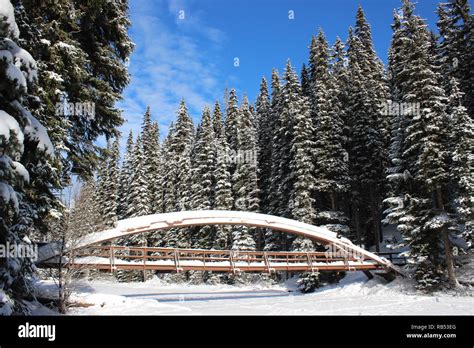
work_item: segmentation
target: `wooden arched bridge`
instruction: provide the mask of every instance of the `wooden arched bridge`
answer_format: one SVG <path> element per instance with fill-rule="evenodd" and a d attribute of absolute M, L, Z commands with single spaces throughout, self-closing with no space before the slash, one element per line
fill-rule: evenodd
<path fill-rule="evenodd" d="M 238 211 L 208 210 L 185 211 L 144 216 L 118 221 L 115 228 L 87 235 L 70 245 L 62 246 L 58 243 L 50 243 L 39 248 L 38 267 L 54 267 L 61 263 L 67 267 L 96 269 L 113 271 L 118 270 L 150 270 L 166 272 L 178 272 L 192 270 L 220 272 L 266 272 L 271 273 L 277 271 L 362 271 L 379 270 L 396 270 L 390 261 L 355 245 L 349 240 L 341 237 L 325 228 L 319 227 L 289 219 L 263 214 Z M 118 246 L 110 244 L 104 246 L 104 242 L 136 234 L 174 228 L 197 226 L 204 225 L 243 225 L 251 227 L 268 228 L 304 237 L 325 246 L 327 252 L 282 252 L 227 250 L 208 250 Z"/>

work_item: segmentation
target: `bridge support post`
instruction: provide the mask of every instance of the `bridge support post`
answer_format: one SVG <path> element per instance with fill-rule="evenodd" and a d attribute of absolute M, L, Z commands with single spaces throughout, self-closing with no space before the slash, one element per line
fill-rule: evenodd
<path fill-rule="evenodd" d="M 268 274 L 273 274 L 271 273 L 275 271 L 275 270 L 271 268 L 270 262 L 269 262 L 267 253 L 265 252 L 263 252 L 263 257 L 264 263 L 267 269 Z"/>
<path fill-rule="evenodd" d="M 367 277 L 369 280 L 374 278 L 374 276 L 370 271 L 366 270 L 363 271 L 363 272 Z"/>
<path fill-rule="evenodd" d="M 115 277 L 116 275 L 115 258 L 115 253 L 113 244 L 111 242 L 110 249 L 110 271 Z"/>
<path fill-rule="evenodd" d="M 174 260 L 175 264 L 176 272 L 179 273 L 182 271 L 182 268 L 180 268 L 179 260 L 179 256 L 178 251 L 177 249 L 174 249 Z"/>

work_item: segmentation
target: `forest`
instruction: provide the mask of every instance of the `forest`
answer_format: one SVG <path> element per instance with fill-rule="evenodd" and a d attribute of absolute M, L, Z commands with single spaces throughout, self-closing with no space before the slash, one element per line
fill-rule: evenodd
<path fill-rule="evenodd" d="M 288 59 L 283 73 L 273 69 L 270 78 L 262 77 L 257 99 L 252 101 L 232 88 L 224 90 L 224 102 L 204 107 L 197 123 L 186 107 L 186 95 L 177 107 L 176 120 L 169 125 L 167 134 L 161 134 L 152 109 L 145 109 L 140 132 L 121 135 L 118 129 L 125 119 L 116 105 L 131 78 L 126 62 L 135 47 L 127 33 L 130 24 L 127 1 L 97 1 L 59 0 L 55 6 L 36 0 L 0 0 L 0 244 L 47 240 L 59 230 L 71 230 L 78 236 L 113 227 L 118 220 L 158 213 L 192 210 L 233 210 L 259 212 L 323 226 L 370 250 L 379 251 L 385 226 L 394 225 L 404 237 L 396 243 L 409 247 L 407 268 L 423 292 L 446 287 L 457 287 L 458 256 L 469 254 L 472 247 L 474 184 L 474 94 L 474 18 L 467 0 L 454 0 L 439 4 L 436 34 L 418 14 L 412 0 L 404 0 L 393 16 L 391 40 L 387 64 L 383 63 L 374 48 L 371 29 L 361 6 L 357 11 L 354 24 L 343 34 L 348 39 L 327 38 L 322 28 L 310 39 L 308 61 L 296 69 Z M 260 228 L 220 226 L 166 230 L 121 240 L 120 244 L 227 250 L 306 251 L 321 250 L 321 246 L 307 239 Z M 29 278 L 36 270 L 30 259 L 0 258 L 0 313 L 24 312 L 21 300 L 31 293 Z M 317 284 L 320 277 L 336 280 L 338 275 L 301 274 L 302 284 Z M 68 203 L 60 196 L 74 184 L 81 188 Z M 180 277 L 207 280 L 213 275 L 188 272 Z M 138 280 L 134 272 L 119 272 L 118 278 L 125 281 Z M 64 106 L 71 102 L 96 107 L 73 110 Z M 107 148 L 101 148 L 97 141 L 101 136 L 107 140 Z M 121 136 L 127 137 L 126 146 L 121 152 Z M 221 277 L 219 281 L 230 282 L 232 277 Z"/>

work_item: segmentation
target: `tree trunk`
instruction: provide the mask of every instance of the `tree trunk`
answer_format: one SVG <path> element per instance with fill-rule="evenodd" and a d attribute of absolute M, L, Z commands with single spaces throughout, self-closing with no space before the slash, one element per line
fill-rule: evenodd
<path fill-rule="evenodd" d="M 377 201 L 376 198 L 373 185 L 370 185 L 369 189 L 370 193 L 372 219 L 373 229 L 375 240 L 375 244 L 376 252 L 380 252 L 380 230 L 378 218 L 379 218 Z"/>
<path fill-rule="evenodd" d="M 360 246 L 362 245 L 361 236 L 360 223 L 360 219 L 359 210 L 357 204 L 354 203 L 353 206 L 354 219 L 356 231 L 356 236 L 358 245 Z"/>
<path fill-rule="evenodd" d="M 336 195 L 334 191 L 333 190 L 330 194 L 331 204 L 331 209 L 332 211 L 336 211 L 336 199 L 335 195 Z"/>
<path fill-rule="evenodd" d="M 442 233 L 443 237 L 444 246 L 445 252 L 445 258 L 448 275 L 449 283 L 454 287 L 459 286 L 459 282 L 456 278 L 455 271 L 454 261 L 451 244 L 449 238 L 449 233 L 447 227 L 443 227 Z M 438 188 L 436 191 L 436 200 L 438 209 L 444 212 L 444 206 L 442 194 L 441 190 Z"/>

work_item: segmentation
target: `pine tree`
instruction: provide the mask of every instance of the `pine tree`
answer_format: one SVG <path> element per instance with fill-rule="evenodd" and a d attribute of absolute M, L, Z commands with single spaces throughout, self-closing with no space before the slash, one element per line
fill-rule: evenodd
<path fill-rule="evenodd" d="M 191 171 L 191 159 L 192 147 L 194 140 L 194 125 L 188 113 L 184 100 L 179 105 L 177 120 L 173 127 L 167 146 L 165 161 L 170 162 L 169 177 L 164 177 L 164 181 L 168 187 L 164 188 L 169 196 L 165 198 L 164 204 L 167 211 L 178 211 L 190 209 L 191 185 L 192 176 Z M 191 243 L 190 235 L 188 229 L 182 228 L 177 233 L 176 229 L 170 229 L 165 236 L 166 242 L 169 247 L 178 247 L 185 248 L 190 247 Z"/>
<path fill-rule="evenodd" d="M 151 202 L 150 205 L 150 209 L 152 213 L 161 213 L 163 204 L 162 199 L 162 184 L 163 186 L 161 169 L 162 163 L 162 156 L 160 142 L 159 126 L 158 123 L 152 123 L 150 128 L 150 132 L 149 153 L 147 157 L 147 160 L 149 164 L 148 172 L 149 186 L 149 193 Z"/>
<path fill-rule="evenodd" d="M 462 102 L 471 118 L 474 113 L 474 93 L 472 87 L 474 83 L 474 55 L 473 51 L 474 45 L 474 16 L 471 12 L 470 6 L 468 0 L 451 0 L 439 4 L 437 13 L 439 19 L 437 23 L 440 35 L 440 43 L 438 51 L 441 61 L 441 70 L 448 94 L 451 93 L 449 83 L 453 77 L 459 82 L 459 88 L 464 95 Z"/>
<path fill-rule="evenodd" d="M 237 151 L 238 145 L 237 135 L 238 131 L 239 114 L 238 101 L 235 89 L 231 89 L 229 95 L 228 104 L 226 109 L 225 126 L 225 131 L 230 151 Z M 231 166 L 232 173 L 235 169 L 235 166 Z"/>
<path fill-rule="evenodd" d="M 130 78 L 127 70 L 126 63 L 134 47 L 128 35 L 128 29 L 131 23 L 128 17 L 128 1 L 114 1 L 100 0 L 77 6 L 81 9 L 78 30 L 73 37 L 80 43 L 81 47 L 86 54 L 90 62 L 87 66 L 87 72 L 90 77 L 88 83 L 90 90 L 88 97 L 95 102 L 95 121 L 98 129 L 102 130 L 106 136 L 115 135 L 115 128 L 121 125 L 123 121 L 120 111 L 115 104 L 120 98 L 122 92 L 129 82 Z"/>
<path fill-rule="evenodd" d="M 311 81 L 310 77 L 309 72 L 305 64 L 303 62 L 303 65 L 300 76 L 302 92 L 303 95 L 309 98 L 310 97 L 311 89 Z"/>
<path fill-rule="evenodd" d="M 157 123 L 152 122 L 152 116 L 150 108 L 148 106 L 143 118 L 141 136 L 143 142 L 143 149 L 145 174 L 148 185 L 147 186 L 149 201 L 148 203 L 150 212 L 161 212 L 162 207 L 161 194 L 161 178 L 159 174 L 161 162 L 161 155 L 159 135 L 159 128 Z"/>
<path fill-rule="evenodd" d="M 272 174 L 272 182 L 271 190 L 278 193 L 271 199 L 274 206 L 272 210 L 272 214 L 284 217 L 291 217 L 291 210 L 286 203 L 290 200 L 292 188 L 290 162 L 291 164 L 291 146 L 294 135 L 293 127 L 294 125 L 294 119 L 301 93 L 297 77 L 291 66 L 291 63 L 288 59 L 285 71 L 285 84 L 281 91 L 279 110 L 279 117 L 276 122 L 275 127 L 273 151 L 276 155 L 274 164 L 275 168 Z"/>
<path fill-rule="evenodd" d="M 404 17 L 397 29 L 404 30 L 404 42 L 401 48 L 405 54 L 397 64 L 404 64 L 404 75 L 406 79 L 402 85 L 398 87 L 402 101 L 409 103 L 420 103 L 420 111 L 406 120 L 407 126 L 401 139 L 400 152 L 404 166 L 404 172 L 391 178 L 404 182 L 398 184 L 399 196 L 387 200 L 392 206 L 387 219 L 397 223 L 405 238 L 411 245 L 410 255 L 416 262 L 415 274 L 421 288 L 431 288 L 440 282 L 445 273 L 453 286 L 457 284 L 454 272 L 454 262 L 449 237 L 449 233 L 453 222 L 448 210 L 445 192 L 449 179 L 448 169 L 449 158 L 447 129 L 449 129 L 446 107 L 447 101 L 443 90 L 440 86 L 441 78 L 433 62 L 436 62 L 431 38 L 422 19 L 413 14 L 413 5 L 409 0 L 405 0 L 402 7 Z M 440 244 L 444 245 L 443 251 L 438 248 Z"/>
<path fill-rule="evenodd" d="M 15 12 L 20 20 L 19 24 L 21 35 L 19 39 L 22 44 L 30 48 L 32 56 L 36 58 L 38 69 L 38 76 L 37 93 L 41 104 L 36 100 L 29 100 L 30 107 L 34 109 L 34 114 L 44 125 L 51 135 L 51 139 L 60 156 L 62 164 L 61 170 L 65 181 L 68 180 L 71 171 L 87 177 L 91 176 L 99 160 L 99 148 L 94 144 L 94 140 L 101 134 L 99 130 L 95 128 L 95 119 L 86 115 L 82 115 L 73 108 L 65 107 L 69 101 L 78 102 L 90 102 L 87 81 L 89 77 L 85 69 L 90 62 L 86 54 L 82 49 L 80 44 L 71 34 L 78 31 L 78 20 L 80 13 L 71 0 L 58 0 L 54 6 L 39 0 L 35 1 L 14 0 Z"/>
<path fill-rule="evenodd" d="M 474 146 L 474 123 L 467 113 L 466 109 L 462 104 L 462 93 L 459 89 L 457 81 L 453 78 L 450 83 L 451 87 L 451 92 L 449 100 L 449 115 L 452 123 L 450 140 L 451 146 L 451 174 L 457 193 L 455 204 L 460 219 L 460 224 L 464 224 L 464 229 L 462 229 L 462 236 L 467 242 L 469 247 L 472 247 L 472 236 L 474 228 L 474 211 L 473 207 L 474 187 L 474 159 L 472 153 Z"/>
<path fill-rule="evenodd" d="M 132 167 L 130 182 L 130 186 L 127 199 L 128 204 L 127 211 L 127 217 L 135 217 L 147 215 L 150 213 L 149 206 L 149 200 L 147 186 L 147 181 L 145 169 L 145 161 L 142 138 L 138 136 L 135 142 L 131 161 Z"/>
<path fill-rule="evenodd" d="M 313 153 L 315 144 L 313 140 L 314 130 L 309 103 L 306 97 L 300 95 L 300 100 L 294 105 L 298 108 L 294 110 L 295 122 L 294 132 L 295 136 L 292 142 L 292 158 L 290 167 L 292 172 L 294 187 L 291 195 L 290 206 L 292 209 L 292 217 L 296 220 L 312 224 L 315 216 L 315 208 L 313 194 L 316 182 L 314 175 Z M 299 238 L 294 243 L 301 244 Z"/>
<path fill-rule="evenodd" d="M 231 177 L 228 168 L 228 156 L 229 150 L 225 133 L 224 128 L 221 111 L 218 103 L 216 101 L 213 117 L 213 123 L 215 135 L 216 162 L 214 175 L 215 179 L 215 185 L 214 189 L 215 195 L 214 209 L 219 210 L 232 210 L 233 203 Z M 231 246 L 231 226 L 216 226 L 216 234 L 213 246 L 214 249 L 218 249 L 229 250 Z"/>
<path fill-rule="evenodd" d="M 106 181 L 104 184 L 104 198 L 102 214 L 105 227 L 109 227 L 112 228 L 118 219 L 117 214 L 118 214 L 119 196 L 118 192 L 119 188 L 119 156 L 120 158 L 119 149 L 119 138 L 116 138 L 111 147 L 110 155 L 105 164 L 106 166 Z"/>
<path fill-rule="evenodd" d="M 128 198 L 132 173 L 133 166 L 132 161 L 134 142 L 133 136 L 133 132 L 134 131 L 130 130 L 129 135 L 127 139 L 124 157 L 120 171 L 120 180 L 119 199 L 118 216 L 119 220 L 124 219 L 128 217 Z"/>
<path fill-rule="evenodd" d="M 150 213 L 148 191 L 147 187 L 145 159 L 142 139 L 139 134 L 135 142 L 130 160 L 132 166 L 131 170 L 130 183 L 126 198 L 127 206 L 126 216 L 129 218 L 148 215 Z M 148 236 L 144 234 L 136 234 L 119 241 L 119 245 L 139 247 L 146 247 L 148 244 Z M 117 279 L 121 281 L 142 281 L 146 279 L 145 271 L 141 272 L 135 271 L 125 271 L 121 270 L 117 272 Z M 130 251 L 131 255 L 135 252 Z"/>
<path fill-rule="evenodd" d="M 348 104 L 349 74 L 348 69 L 348 60 L 347 55 L 343 41 L 338 36 L 331 50 L 331 62 L 330 66 L 332 75 L 334 78 L 334 84 L 337 101 L 339 108 L 339 114 L 343 124 L 343 145 L 344 149 L 347 149 L 350 131 L 347 123 L 347 119 L 349 116 L 346 107 Z"/>
<path fill-rule="evenodd" d="M 286 120 L 291 120 L 293 136 L 290 140 L 290 150 L 289 163 L 290 177 L 286 179 L 289 181 L 290 189 L 290 196 L 289 205 L 291 217 L 299 221 L 309 223 L 313 223 L 315 212 L 315 207 L 313 194 L 315 189 L 314 164 L 314 129 L 310 106 L 308 99 L 303 94 L 295 73 L 288 59 L 285 74 L 286 84 L 283 89 L 282 111 L 282 115 Z M 314 251 L 314 245 L 308 238 L 298 237 L 291 242 L 291 248 L 295 251 Z M 308 273 L 304 273 L 299 275 L 298 286 L 303 291 L 313 291 L 312 281 L 318 278 L 316 274 Z M 290 240 L 284 240 L 284 245 L 288 245 Z"/>
<path fill-rule="evenodd" d="M 176 196 L 174 179 L 175 177 L 176 165 L 174 155 L 171 150 L 172 139 L 174 132 L 174 124 L 175 123 L 171 122 L 168 128 L 169 129 L 168 134 L 163 144 L 162 151 L 163 160 L 163 164 L 161 174 L 163 182 L 162 191 L 163 189 L 163 194 L 162 198 L 163 204 L 163 212 L 171 212 L 175 211 L 175 194 Z"/>
<path fill-rule="evenodd" d="M 233 174 L 234 209 L 243 211 L 258 212 L 259 208 L 258 191 L 258 183 L 256 158 L 257 140 L 257 136 L 254 121 L 254 116 L 250 110 L 247 97 L 244 97 L 239 112 L 237 113 L 236 126 L 236 152 L 241 155 L 236 158 L 236 168 Z M 253 229 L 246 226 L 237 226 L 233 232 L 233 240 L 232 249 L 237 250 L 255 250 L 256 244 L 252 235 Z M 231 92 L 231 103 L 232 101 L 232 90 Z"/>
<path fill-rule="evenodd" d="M 348 147 L 350 160 L 349 167 L 351 182 L 354 222 L 358 240 L 362 239 L 366 245 L 374 245 L 378 251 L 381 239 L 380 210 L 381 200 L 384 193 L 384 173 L 386 165 L 386 152 L 388 145 L 386 141 L 388 129 L 387 118 L 382 113 L 381 107 L 387 100 L 385 82 L 382 65 L 376 55 L 372 43 L 370 27 L 360 6 L 357 12 L 356 26 L 354 32 L 350 31 L 348 46 L 350 83 L 348 108 L 350 119 L 346 120 L 351 130 Z M 370 202 L 369 209 L 365 210 L 364 200 Z M 367 226 L 362 225 L 363 221 L 371 221 Z M 364 227 L 368 230 L 363 234 Z"/>
<path fill-rule="evenodd" d="M 278 180 L 275 179 L 279 169 L 280 157 L 281 153 L 279 149 L 280 144 L 280 140 L 277 134 L 278 131 L 281 108 L 282 93 L 282 87 L 280 83 L 279 72 L 275 69 L 273 69 L 271 79 L 271 86 L 272 90 L 271 101 L 271 111 L 270 111 L 272 122 L 270 133 L 272 137 L 271 144 L 271 159 L 270 182 L 270 189 L 267 200 L 268 203 L 267 212 L 274 215 L 278 215 L 279 208 L 278 204 L 279 202 Z M 283 237 L 281 233 L 268 229 L 265 233 L 265 250 L 272 251 L 281 250 L 282 245 L 281 241 Z"/>
<path fill-rule="evenodd" d="M 266 79 L 262 78 L 259 95 L 258 94 L 256 105 L 256 117 L 258 121 L 258 157 L 259 179 L 259 185 L 261 206 L 261 210 L 264 214 L 268 212 L 270 203 L 268 199 L 270 195 L 271 171 L 272 140 L 273 124 L 273 120 L 271 112 L 271 107 Z"/>
<path fill-rule="evenodd" d="M 55 150 L 46 130 L 39 120 L 33 116 L 27 108 L 27 101 L 36 98 L 32 93 L 37 79 L 37 66 L 30 53 L 18 46 L 19 30 L 15 19 L 13 7 L 10 1 L 3 0 L 0 5 L 0 48 L 2 55 L 0 62 L 0 140 L 0 244 L 5 245 L 9 244 L 27 248 L 31 243 L 28 236 L 46 232 L 47 223 L 52 217 L 53 209 L 59 209 L 59 204 L 50 191 L 60 187 L 55 169 L 59 167 L 55 154 Z M 27 314 L 29 309 L 22 300 L 27 296 L 31 296 L 32 288 L 30 281 L 34 266 L 29 258 L 9 257 L 0 259 L 0 284 L 2 299 L 0 306 L 0 315 L 8 315 L 15 313 Z"/>
<path fill-rule="evenodd" d="M 153 175 L 152 170 L 152 165 L 151 160 L 155 154 L 153 152 L 152 144 L 151 144 L 154 140 L 151 133 L 152 122 L 151 117 L 152 117 L 150 108 L 148 105 L 143 118 L 141 129 L 141 135 L 143 151 L 144 163 L 143 163 L 146 181 L 147 185 L 146 189 L 148 194 L 149 202 L 145 202 L 148 206 L 150 211 L 152 211 L 151 204 L 152 195 L 151 194 L 151 179 Z"/>
<path fill-rule="evenodd" d="M 215 182 L 216 149 L 215 146 L 216 143 L 210 108 L 206 106 L 203 111 L 199 131 L 197 132 L 192 154 L 192 185 L 191 189 L 192 193 L 191 205 L 193 210 L 210 210 L 214 206 L 215 194 L 214 188 Z M 199 248 L 210 249 L 213 245 L 214 233 L 214 229 L 209 226 L 195 229 L 193 237 L 193 248 Z"/>
<path fill-rule="evenodd" d="M 313 160 L 315 163 L 315 189 L 321 193 L 327 194 L 330 199 L 330 204 L 329 209 L 336 212 L 339 208 L 338 199 L 338 194 L 345 193 L 348 189 L 348 167 L 345 158 L 343 131 L 343 122 L 340 115 L 340 106 L 337 97 L 337 92 L 336 81 L 329 71 L 329 49 L 324 34 L 320 30 L 317 43 L 316 48 L 320 55 L 318 73 L 317 79 L 313 83 L 314 92 L 313 96 L 315 105 L 313 109 L 314 112 L 313 117 L 316 128 L 315 133 L 315 142 L 313 154 Z M 322 59 L 327 59 L 326 63 Z"/>
<path fill-rule="evenodd" d="M 39 76 L 38 94 L 42 102 L 36 112 L 38 118 L 52 133 L 52 140 L 57 149 L 63 153 L 62 159 L 65 178 L 72 172 L 86 177 L 91 175 L 98 164 L 100 148 L 95 144 L 95 140 L 103 134 L 107 139 L 118 135 L 117 127 L 124 121 L 114 104 L 129 81 L 129 77 L 125 63 L 133 49 L 133 44 L 130 40 L 127 32 L 130 25 L 127 1 L 112 2 L 103 0 L 86 3 L 68 0 L 59 0 L 53 5 L 40 0 L 15 0 L 16 13 L 21 16 L 21 39 L 24 44 L 32 48 L 32 55 L 38 60 Z M 62 102 L 91 103 L 96 106 L 93 115 L 82 113 L 75 110 L 61 111 L 61 117 L 54 116 Z"/>

